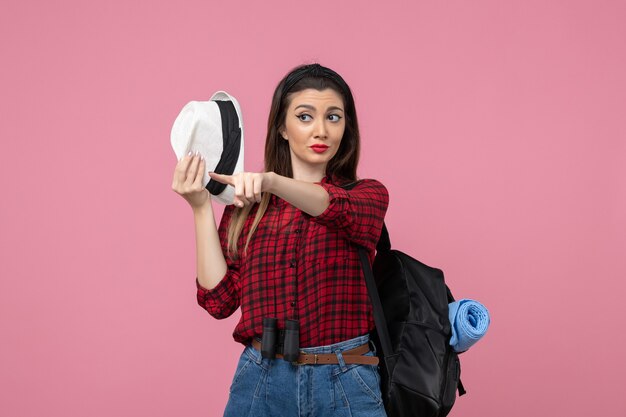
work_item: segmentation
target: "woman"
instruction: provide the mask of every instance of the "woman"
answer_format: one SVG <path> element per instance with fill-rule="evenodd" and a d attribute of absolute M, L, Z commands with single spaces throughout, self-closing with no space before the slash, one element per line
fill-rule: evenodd
<path fill-rule="evenodd" d="M 338 185 L 355 182 L 360 147 L 358 123 L 352 93 L 342 77 L 330 69 L 317 64 L 297 66 L 281 80 L 274 93 L 269 118 L 265 149 L 265 173 L 244 172 L 233 175 L 210 174 L 211 179 L 235 187 L 235 204 L 226 206 L 217 230 L 208 193 L 200 184 L 206 166 L 201 155 L 189 155 L 178 162 L 172 188 L 188 201 L 194 211 L 197 253 L 197 302 L 215 318 L 226 318 L 241 306 L 241 318 L 233 333 L 234 339 L 244 345 L 232 383 L 224 416 L 384 416 L 377 362 L 368 334 L 375 326 L 356 245 L 365 246 L 372 262 L 389 200 L 386 188 L 375 179 L 362 179 L 349 192 Z M 278 331 L 284 330 L 288 322 L 297 327 L 296 359 L 286 360 L 280 345 L 290 337 L 279 331 L 275 357 L 262 353 L 269 345 L 263 346 L 264 318 L 275 318 Z"/>

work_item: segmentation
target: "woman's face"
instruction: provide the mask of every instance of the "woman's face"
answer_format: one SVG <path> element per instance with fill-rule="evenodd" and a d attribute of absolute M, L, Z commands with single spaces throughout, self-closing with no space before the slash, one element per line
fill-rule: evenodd
<path fill-rule="evenodd" d="M 337 153 L 345 128 L 345 118 L 343 101 L 341 95 L 332 89 L 327 89 L 320 91 L 313 89 L 306 89 L 292 94 L 291 101 L 287 110 L 283 129 L 279 131 L 283 137 L 289 144 L 294 177 L 296 173 L 310 173 L 314 172 L 323 174 L 327 164 Z"/>

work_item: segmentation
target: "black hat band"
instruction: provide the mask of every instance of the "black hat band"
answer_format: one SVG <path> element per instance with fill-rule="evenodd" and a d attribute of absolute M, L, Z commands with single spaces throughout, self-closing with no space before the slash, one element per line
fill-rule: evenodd
<path fill-rule="evenodd" d="M 220 159 L 214 170 L 215 173 L 228 175 L 232 175 L 236 166 L 239 156 L 241 144 L 241 129 L 239 126 L 239 119 L 235 107 L 231 101 L 214 100 L 218 106 L 220 111 L 222 125 L 223 147 L 223 151 Z M 227 186 L 212 179 L 211 178 L 205 188 L 213 195 L 218 195 L 222 193 Z"/>

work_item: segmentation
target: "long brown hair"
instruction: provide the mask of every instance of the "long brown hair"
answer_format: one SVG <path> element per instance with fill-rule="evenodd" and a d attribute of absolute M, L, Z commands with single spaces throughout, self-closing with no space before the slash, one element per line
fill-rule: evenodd
<path fill-rule="evenodd" d="M 343 99 L 345 119 L 345 129 L 338 151 L 326 166 L 326 177 L 336 176 L 353 181 L 357 179 L 356 172 L 360 150 L 360 137 L 354 100 L 350 88 L 340 75 L 328 68 L 316 63 L 296 66 L 279 83 L 274 92 L 269 117 L 265 147 L 264 172 L 274 172 L 279 175 L 293 178 L 289 143 L 280 136 L 280 129 L 285 125 L 286 113 L 294 93 L 310 88 L 320 91 L 327 89 L 331 89 L 337 92 Z M 228 254 L 233 258 L 238 258 L 238 250 L 237 243 L 250 212 L 256 203 L 240 208 L 234 208 L 228 229 Z M 272 197 L 270 193 L 264 192 L 245 244 L 244 253 L 246 252 L 251 238 L 266 210 Z"/>

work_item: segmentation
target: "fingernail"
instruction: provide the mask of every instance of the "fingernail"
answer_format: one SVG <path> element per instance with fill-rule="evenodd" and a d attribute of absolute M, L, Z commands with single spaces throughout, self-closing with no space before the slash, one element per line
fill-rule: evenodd
<path fill-rule="evenodd" d="M 187 156 L 191 156 L 192 155 L 192 151 L 190 150 L 187 155 Z"/>
<path fill-rule="evenodd" d="M 204 157 L 205 156 L 201 155 L 201 160 L 204 161 Z"/>

